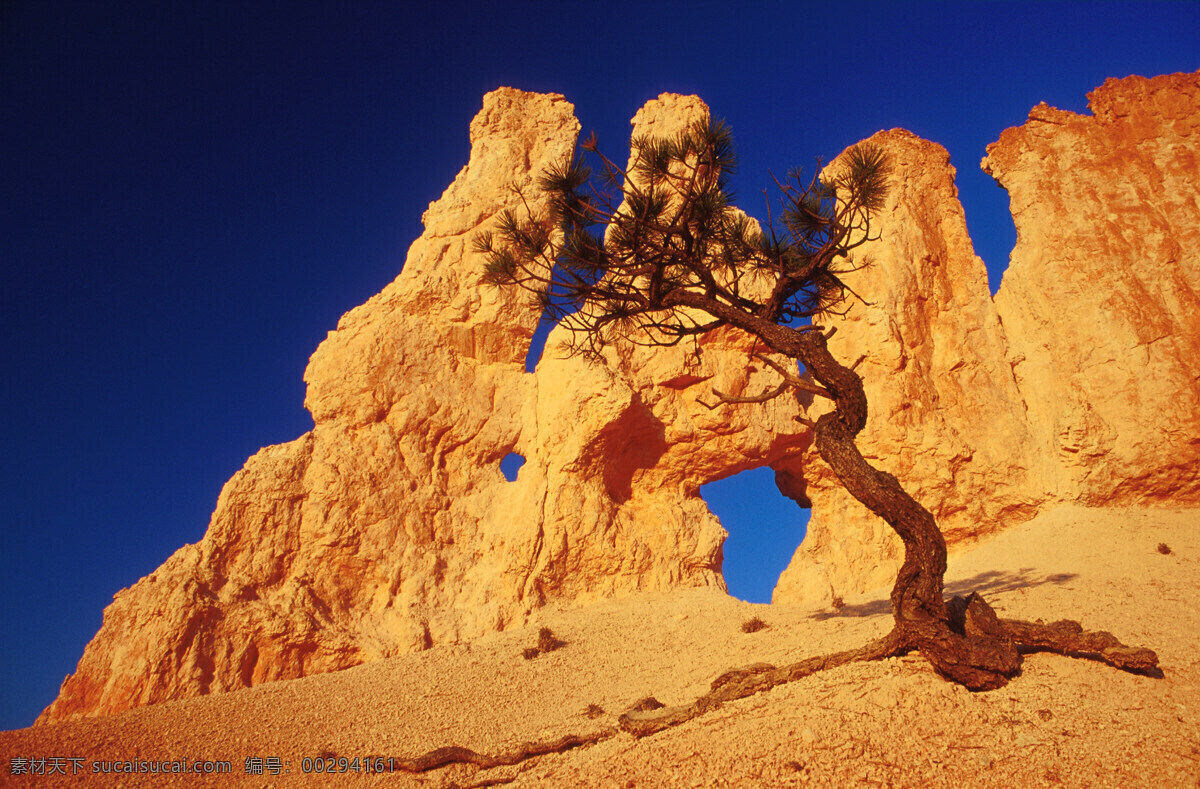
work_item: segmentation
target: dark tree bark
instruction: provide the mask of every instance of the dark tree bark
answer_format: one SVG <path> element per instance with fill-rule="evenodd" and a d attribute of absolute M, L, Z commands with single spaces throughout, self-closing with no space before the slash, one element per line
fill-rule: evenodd
<path fill-rule="evenodd" d="M 1152 650 L 1125 646 L 1108 632 L 1088 633 L 1076 622 L 1067 619 L 1050 625 L 999 619 L 979 594 L 944 601 L 944 578 L 947 566 L 947 547 L 933 515 L 905 491 L 895 477 L 868 464 L 857 447 L 856 437 L 866 425 L 868 409 L 863 384 L 857 373 L 833 357 L 822 332 L 794 330 L 739 311 L 694 291 L 676 291 L 666 301 L 700 309 L 760 338 L 771 350 L 799 361 L 828 393 L 835 407 L 813 424 L 815 447 L 849 494 L 895 529 L 905 548 L 904 558 L 890 597 L 895 628 L 885 643 L 890 655 L 918 650 L 942 676 L 977 691 L 999 688 L 1020 671 L 1023 651 L 1046 650 L 1068 655 L 1095 655 L 1115 667 L 1151 675 L 1158 673 L 1156 655 Z M 870 658 L 878 656 L 878 650 L 869 652 Z"/>

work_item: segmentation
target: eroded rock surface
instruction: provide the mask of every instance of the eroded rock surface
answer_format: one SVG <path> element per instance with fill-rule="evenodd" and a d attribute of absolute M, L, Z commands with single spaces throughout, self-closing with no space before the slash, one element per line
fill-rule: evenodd
<path fill-rule="evenodd" d="M 1048 460 L 1048 487 L 1062 498 L 1096 506 L 1197 500 L 1200 495 L 1200 219 L 1200 77 L 1199 73 L 1108 81 L 1089 95 L 1091 118 L 1038 105 L 1023 126 L 1006 130 L 989 149 L 982 166 L 1009 191 L 1018 240 L 996 301 L 1010 345 L 1009 357 L 1036 437 L 1035 454 Z"/>
<path fill-rule="evenodd" d="M 1200 502 L 1200 232 L 1200 72 L 1159 77 L 1112 79 L 1089 95 L 1092 117 L 1037 105 L 1023 126 L 1006 130 L 981 164 L 1009 193 L 1019 239 L 995 301 L 989 298 L 983 264 L 972 252 L 945 149 L 898 130 L 874 135 L 900 167 L 879 224 L 881 240 L 862 250 L 876 264 L 846 278 L 866 302 L 827 322 L 839 329 L 829 345 L 845 361 L 867 354 L 861 368 L 872 412 L 859 442 L 866 456 L 904 482 L 906 489 L 935 514 L 951 546 L 1029 519 L 1048 502 L 1073 501 L 1091 506 Z M 813 509 L 808 535 L 775 589 L 775 601 L 819 601 L 889 582 L 900 562 L 902 546 L 893 532 L 842 491 L 813 453 L 802 462 Z"/>
<path fill-rule="evenodd" d="M 402 274 L 378 295 L 345 315 L 312 357 L 305 376 L 315 428 L 297 441 L 260 450 L 224 487 L 204 540 L 181 549 L 151 575 L 116 596 L 77 670 L 39 721 L 112 713 L 131 707 L 319 673 L 524 624 L 530 612 L 553 598 L 585 602 L 632 590 L 723 585 L 718 566 L 725 532 L 697 494 L 701 484 L 743 469 L 769 464 L 807 444 L 793 403 L 729 414 L 704 408 L 696 398 L 714 385 L 733 394 L 766 388 L 769 371 L 747 369 L 748 338 L 735 332 L 713 332 L 694 347 L 658 351 L 612 346 L 603 365 L 565 356 L 561 332 L 552 333 L 535 375 L 525 372 L 524 361 L 538 317 L 524 292 L 483 286 L 483 257 L 472 250 L 471 239 L 503 209 L 525 210 L 510 186 L 528 186 L 545 167 L 571 153 L 579 127 L 564 98 L 502 89 L 489 94 L 471 126 L 471 161 L 424 217 L 425 231 L 410 249 Z M 665 95 L 638 111 L 635 134 L 673 134 L 709 111 L 697 98 Z M 515 482 L 507 482 L 498 464 L 511 451 L 527 458 Z M 532 210 L 545 212 L 545 204 L 525 189 Z"/>
<path fill-rule="evenodd" d="M 224 487 L 206 535 L 114 599 L 96 636 L 40 723 L 330 671 L 519 625 L 549 600 L 582 603 L 636 589 L 719 586 L 723 530 L 698 495 L 701 484 L 753 467 L 772 466 L 782 492 L 814 508 L 808 536 L 776 590 L 776 600 L 817 602 L 888 582 L 899 562 L 899 540 L 832 481 L 795 416 L 808 404 L 781 397 L 766 405 L 704 407 L 714 388 L 733 395 L 758 394 L 774 386 L 773 372 L 749 361 L 750 338 L 731 329 L 711 332 L 695 347 L 664 349 L 610 346 L 601 364 L 564 356 L 562 330 L 552 333 L 535 374 L 522 364 L 537 320 L 523 292 L 483 287 L 483 259 L 469 243 L 502 209 L 525 210 L 513 191 L 572 150 L 579 127 L 564 97 L 501 89 L 489 94 L 471 126 L 471 161 L 428 212 L 400 276 L 369 302 L 349 312 L 313 355 L 305 375 L 315 428 L 298 440 L 259 451 Z M 1019 236 L 1010 271 L 993 304 L 982 264 L 971 249 L 946 150 L 900 130 L 876 134 L 900 173 L 880 221 L 881 240 L 860 251 L 876 263 L 849 279 L 865 300 L 840 319 L 831 346 L 847 363 L 859 358 L 872 410 L 861 446 L 938 516 L 952 544 L 1028 519 L 1049 501 L 1150 503 L 1200 501 L 1196 348 L 1200 330 L 1200 205 L 1197 200 L 1198 75 L 1111 81 L 1092 95 L 1094 118 L 1035 107 L 1029 122 L 990 147 L 986 166 L 1011 193 Z M 634 134 L 673 134 L 709 111 L 697 98 L 664 94 L 634 117 Z M 498 464 L 511 451 L 527 458 L 515 482 L 505 481 Z M 533 190 L 525 190 L 533 212 L 546 210 Z"/>
<path fill-rule="evenodd" d="M 532 542 L 529 500 L 505 483 L 497 463 L 521 438 L 523 417 L 536 406 L 536 392 L 522 362 L 537 320 L 520 294 L 482 288 L 482 260 L 470 251 L 471 236 L 497 212 L 521 204 L 508 185 L 531 185 L 533 173 L 571 152 L 579 130 L 572 106 L 562 98 L 503 89 L 489 94 L 471 126 L 471 160 L 424 216 L 425 232 L 411 247 L 401 276 L 371 300 L 346 314 L 313 355 L 305 375 L 315 428 L 297 441 L 261 450 L 225 485 L 204 540 L 180 550 L 152 575 L 118 594 L 73 675 L 39 721 L 115 712 L 133 706 L 344 668 L 373 658 L 425 648 L 430 642 L 503 626 L 512 612 L 491 604 L 496 586 L 521 586 L 519 560 L 481 570 L 478 559 L 500 540 Z M 472 624 L 445 613 L 467 610 Z"/>
<path fill-rule="evenodd" d="M 853 301 L 844 316 L 830 316 L 821 322 L 837 330 L 828 343 L 832 352 L 847 365 L 858 360 L 869 402 L 868 424 L 859 437 L 860 450 L 874 465 L 897 476 L 910 494 L 932 511 L 950 542 L 985 534 L 1031 517 L 1047 495 L 1039 489 L 1025 410 L 1007 360 L 1004 335 L 990 295 L 984 263 L 973 251 L 947 150 L 901 129 L 875 134 L 869 141 L 885 150 L 895 172 L 885 206 L 875 220 L 879 239 L 855 250 L 848 265 L 862 267 L 844 278 L 865 301 Z M 807 536 L 775 589 L 774 601 L 821 601 L 891 582 L 902 560 L 902 543 L 889 526 L 848 495 L 814 450 L 787 465 L 807 481 L 812 510 Z M 824 401 L 813 402 L 814 413 L 824 412 Z"/>

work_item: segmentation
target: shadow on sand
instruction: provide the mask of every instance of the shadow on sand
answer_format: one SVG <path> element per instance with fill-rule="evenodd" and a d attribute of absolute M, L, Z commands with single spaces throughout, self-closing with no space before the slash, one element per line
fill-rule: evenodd
<path fill-rule="evenodd" d="M 970 578 L 946 583 L 944 590 L 947 597 L 964 596 L 972 592 L 989 593 L 1006 592 L 1048 584 L 1063 584 L 1077 577 L 1074 573 L 1058 573 L 1037 577 L 1031 568 L 1027 568 L 1017 571 L 987 571 Z M 832 611 L 824 611 L 813 614 L 812 619 L 823 620 L 840 617 L 865 617 L 891 613 L 891 599 L 884 598 L 854 605 L 845 605 Z"/>

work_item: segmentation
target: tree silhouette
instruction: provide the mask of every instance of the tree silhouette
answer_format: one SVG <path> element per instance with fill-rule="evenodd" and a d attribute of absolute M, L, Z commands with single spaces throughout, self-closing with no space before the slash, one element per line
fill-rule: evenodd
<path fill-rule="evenodd" d="M 736 327 L 756 337 L 768 352 L 800 362 L 806 374 L 762 352 L 754 355 L 779 376 L 779 385 L 757 396 L 733 397 L 714 390 L 712 407 L 761 402 L 800 391 L 828 399 L 834 407 L 814 421 L 797 417 L 812 430 L 818 452 L 850 494 L 886 521 L 902 538 L 906 552 L 890 598 L 895 626 L 887 636 L 857 649 L 807 659 L 781 667 L 760 665 L 726 672 L 694 703 L 674 708 L 640 701 L 619 718 L 620 729 L 640 737 L 700 715 L 727 702 L 839 665 L 919 651 L 942 676 L 977 691 L 1001 687 L 1020 670 L 1023 652 L 1043 650 L 1097 659 L 1129 671 L 1161 676 L 1154 651 L 1126 646 L 1107 632 L 1086 632 L 1071 619 L 1050 623 L 1000 620 L 979 594 L 943 599 L 947 546 L 932 514 L 907 493 L 894 476 L 869 465 L 854 441 L 866 423 L 868 406 L 861 378 L 827 350 L 828 331 L 818 323 L 855 297 L 840 277 L 852 268 L 847 253 L 871 240 L 871 216 L 882 207 L 891 174 L 883 151 L 867 145 L 855 146 L 832 168 L 803 180 L 797 170 L 779 183 L 781 211 L 761 227 L 733 206 L 727 180 L 736 165 L 731 133 L 723 124 L 697 123 L 672 138 L 633 138 L 631 164 L 626 172 L 599 152 L 594 135 L 581 145 L 582 153 L 543 174 L 537 185 L 552 198 L 549 216 L 502 212 L 494 230 L 477 235 L 474 248 L 487 256 L 487 280 L 495 286 L 524 288 L 534 295 L 534 305 L 573 333 L 569 351 L 596 356 L 606 343 L 618 340 L 656 346 L 675 345 L 722 326 Z M 596 742 L 615 735 L 615 728 L 580 736 L 569 735 L 553 742 L 527 743 L 498 756 L 484 756 L 464 748 L 441 748 L 399 764 L 404 770 L 423 771 L 457 762 L 492 767 Z M 596 175 L 584 162 L 584 155 L 600 160 Z"/>

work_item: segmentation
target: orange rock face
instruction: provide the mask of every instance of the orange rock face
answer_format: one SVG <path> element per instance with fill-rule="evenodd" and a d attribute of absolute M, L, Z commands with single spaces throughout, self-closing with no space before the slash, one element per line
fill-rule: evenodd
<path fill-rule="evenodd" d="M 950 543 L 1031 518 L 1046 497 L 1037 487 L 1029 430 L 1019 392 L 1008 363 L 1004 335 L 990 295 L 984 262 L 974 253 L 954 184 L 954 171 L 945 148 L 902 130 L 891 130 L 869 138 L 888 153 L 894 173 L 886 204 L 876 219 L 878 239 L 853 252 L 849 265 L 862 267 L 845 277 L 847 284 L 865 300 L 853 302 L 844 316 L 831 316 L 822 323 L 837 328 L 828 345 L 846 365 L 864 357 L 857 370 L 863 378 L 869 402 L 868 424 L 859 437 L 860 450 L 874 465 L 896 475 L 914 497 L 932 511 Z M 774 591 L 774 601 L 819 601 L 891 582 L 902 560 L 902 544 L 890 527 L 847 494 L 813 450 L 791 465 L 807 481 L 812 510 L 807 535 Z M 815 401 L 814 414 L 824 411 L 824 401 Z"/>
<path fill-rule="evenodd" d="M 579 126 L 563 97 L 502 89 L 489 94 L 471 126 L 471 161 L 424 216 L 425 232 L 411 247 L 402 274 L 376 297 L 346 314 L 313 355 L 305 375 L 315 428 L 295 441 L 261 450 L 225 486 L 203 541 L 182 548 L 151 575 L 117 594 L 79 664 L 39 722 L 89 715 L 328 671 L 525 624 L 536 609 L 553 600 L 583 603 L 631 590 L 724 585 L 719 572 L 724 531 L 697 494 L 702 484 L 746 469 L 771 465 L 783 492 L 814 508 L 808 536 L 776 590 L 776 601 L 815 601 L 889 582 L 899 561 L 899 543 L 885 525 L 844 494 L 817 457 L 795 415 L 823 407 L 781 397 L 765 405 L 704 407 L 714 388 L 733 395 L 758 394 L 774 386 L 772 371 L 748 363 L 750 338 L 722 329 L 700 338 L 698 348 L 609 347 L 602 363 L 565 356 L 562 329 L 552 333 L 534 374 L 523 363 L 537 319 L 523 292 L 488 288 L 470 240 L 504 209 L 525 210 L 513 191 L 572 150 Z M 897 178 L 879 224 L 881 239 L 858 251 L 874 263 L 849 279 L 865 300 L 840 319 L 830 346 L 849 363 L 860 357 L 872 411 L 861 446 L 938 516 L 951 544 L 1030 518 L 1046 502 L 1137 503 L 1200 501 L 1200 396 L 1194 362 L 1200 352 L 1200 203 L 1197 199 L 1198 75 L 1111 81 L 1092 95 L 1094 118 L 1036 107 L 1027 125 L 1004 133 L 984 164 L 1011 193 L 1020 241 L 995 302 L 969 240 L 945 149 L 898 130 L 875 135 L 897 164 Z M 709 111 L 699 99 L 666 94 L 634 117 L 634 134 L 672 134 Z M 527 458 L 514 482 L 505 480 L 498 463 L 511 451 Z M 546 211 L 532 189 L 525 190 L 532 211 Z"/>
<path fill-rule="evenodd" d="M 866 456 L 904 482 L 908 491 L 935 514 L 951 546 L 1031 518 L 1046 503 L 1067 501 L 1096 506 L 1200 502 L 1200 201 L 1200 78 L 1200 73 L 1108 81 L 1090 95 L 1092 117 L 1037 106 L 1024 126 L 1006 130 L 981 164 L 1009 193 L 1019 239 L 995 301 L 989 297 L 983 264 L 972 252 L 945 149 L 899 130 L 875 135 L 897 164 L 898 175 L 879 222 L 880 239 L 857 257 L 875 264 L 847 278 L 864 300 L 828 323 L 839 327 L 830 347 L 847 362 L 867 354 L 861 367 L 872 413 L 859 442 Z M 775 601 L 818 601 L 890 582 L 900 562 L 902 546 L 893 532 L 842 491 L 817 458 L 805 456 L 802 470 L 814 508 L 807 536 L 775 590 Z"/>
<path fill-rule="evenodd" d="M 538 317 L 525 292 L 483 286 L 483 259 L 470 245 L 502 209 L 525 210 L 510 186 L 529 187 L 544 168 L 571 154 L 579 128 L 564 98 L 502 89 L 489 94 L 471 126 L 471 161 L 424 217 L 425 231 L 410 249 L 402 274 L 378 295 L 345 315 L 312 356 L 305 377 L 315 429 L 294 442 L 261 450 L 225 485 L 204 540 L 181 549 L 153 574 L 117 594 L 79 664 L 39 722 L 116 712 L 131 707 L 329 671 L 522 625 L 532 611 L 553 599 L 587 602 L 629 590 L 724 585 L 719 570 L 724 531 L 697 494 L 700 484 L 740 470 L 772 463 L 807 444 L 794 403 L 727 414 L 696 402 L 713 385 L 729 393 L 766 389 L 769 371 L 745 369 L 750 339 L 733 332 L 713 332 L 694 347 L 657 351 L 614 345 L 602 365 L 565 355 L 562 331 L 552 333 L 535 375 L 525 372 L 524 361 Z M 666 95 L 643 108 L 633 122 L 636 134 L 673 134 L 709 111 L 697 98 Z M 511 451 L 527 458 L 515 482 L 506 481 L 498 464 Z M 547 207 L 526 188 L 532 211 Z"/>
<path fill-rule="evenodd" d="M 1196 500 L 1200 495 L 1200 202 L 1200 73 L 1108 81 L 1089 95 L 1092 118 L 1038 105 L 1022 127 L 1006 130 L 990 148 L 982 166 L 1008 190 L 1019 239 L 996 300 L 1010 345 L 1010 361 L 1037 439 L 1036 454 L 1054 462 L 1048 486 L 1057 496 L 1095 506 Z"/>
<path fill-rule="evenodd" d="M 461 582 L 495 525 L 467 515 L 496 509 L 495 493 L 505 482 L 496 464 L 518 441 L 522 411 L 536 401 L 522 363 L 537 320 L 518 295 L 482 288 L 482 261 L 469 252 L 470 237 L 491 215 L 520 205 L 509 184 L 529 186 L 535 172 L 572 151 L 578 131 L 572 106 L 562 98 L 503 90 L 490 94 L 471 126 L 472 154 L 469 163 L 425 214 L 425 233 L 411 246 L 402 276 L 365 304 L 347 313 L 313 355 L 305 375 L 315 428 L 297 441 L 260 450 L 224 487 L 204 540 L 180 550 L 152 575 L 118 594 L 74 673 L 39 721 L 115 712 L 129 707 L 343 668 L 377 657 L 423 648 L 458 625 L 433 613 L 467 608 L 494 627 L 504 622 L 500 611 L 472 608 L 487 593 Z"/>

